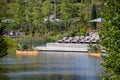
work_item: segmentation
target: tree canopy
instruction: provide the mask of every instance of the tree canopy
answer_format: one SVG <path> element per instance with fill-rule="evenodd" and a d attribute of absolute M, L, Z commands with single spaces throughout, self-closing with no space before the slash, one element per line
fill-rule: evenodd
<path fill-rule="evenodd" d="M 28 35 L 36 36 L 36 33 L 38 37 L 39 36 L 53 32 L 53 33 L 57 33 L 57 32 L 61 34 L 63 32 L 69 32 L 75 35 L 81 35 L 81 33 L 85 33 L 87 24 L 86 25 L 87 20 L 89 20 L 91 19 L 92 9 L 91 9 L 93 4 L 97 5 L 96 6 L 96 11 L 97 15 L 99 15 L 98 10 L 101 6 L 100 6 L 102 3 L 102 1 L 96 0 L 1 0 L 0 3 L 0 24 L 1 29 L 4 25 L 6 32 L 6 33 L 10 31 L 20 32 L 24 32 Z M 10 22 L 4 23 L 1 21 L 5 19 L 9 19 L 14 21 L 12 22 Z M 54 21 L 56 20 L 61 20 L 59 21 Z M 47 19 L 47 22 L 44 21 Z"/>
<path fill-rule="evenodd" d="M 61 0 L 7 0 L 7 3 L 6 0 L 2 0 L 1 3 L 2 5 L 1 6 L 3 12 L 4 14 L 0 15 L 3 19 L 8 18 L 14 20 L 14 23 L 9 23 L 9 27 L 6 28 L 9 28 L 11 30 L 26 32 L 27 34 L 32 33 L 34 35 L 35 33 L 42 34 L 43 32 L 48 33 L 52 30 L 54 31 L 52 32 L 59 31 L 59 29 L 62 25 L 64 28 L 62 28 L 68 31 L 71 27 L 72 26 L 76 27 L 79 31 L 82 27 L 86 26 L 86 21 L 91 19 L 91 15 L 93 14 L 94 15 L 96 13 L 92 13 L 92 5 L 95 4 L 96 6 L 96 12 L 99 16 L 98 9 L 102 3 L 102 1 L 96 0 Z M 54 18 L 58 18 L 62 20 L 62 22 L 58 24 L 57 22 L 51 23 L 51 21 L 49 22 L 49 20 L 56 19 Z M 45 23 L 44 19 L 48 19 L 48 22 L 48 23 Z M 5 4 L 2 4 L 2 2 L 6 2 L 6 6 L 3 5 Z M 3 8 L 7 8 L 5 9 L 3 10 Z M 6 10 L 6 14 L 5 12 L 4 10 Z M 83 25 L 78 25 L 81 24 Z M 54 28 L 56 29 L 53 29 Z"/>

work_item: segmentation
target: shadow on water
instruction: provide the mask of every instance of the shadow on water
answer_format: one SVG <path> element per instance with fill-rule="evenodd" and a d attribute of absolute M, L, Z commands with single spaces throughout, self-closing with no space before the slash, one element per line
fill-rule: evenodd
<path fill-rule="evenodd" d="M 7 69 L 6 69 L 4 65 L 4 68 L 1 64 L 0 67 L 0 80 L 9 80 L 8 76 L 6 75 L 3 76 L 3 74 L 7 73 Z"/>
<path fill-rule="evenodd" d="M 102 68 L 99 63 L 100 63 L 101 60 L 97 58 L 91 57 L 86 54 L 78 53 L 60 53 L 56 52 L 48 53 L 44 52 L 42 53 L 41 53 L 37 56 L 16 56 L 4 58 L 0 64 L 0 80 L 101 80 L 100 77 L 102 70 Z"/>

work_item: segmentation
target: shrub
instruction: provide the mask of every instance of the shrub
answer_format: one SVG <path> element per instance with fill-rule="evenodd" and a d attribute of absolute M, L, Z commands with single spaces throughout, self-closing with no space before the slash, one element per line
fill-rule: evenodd
<path fill-rule="evenodd" d="M 98 45 L 89 44 L 88 47 L 88 51 L 89 53 L 93 53 L 96 52 L 96 53 L 101 51 L 101 49 L 99 45 L 97 44 Z"/>

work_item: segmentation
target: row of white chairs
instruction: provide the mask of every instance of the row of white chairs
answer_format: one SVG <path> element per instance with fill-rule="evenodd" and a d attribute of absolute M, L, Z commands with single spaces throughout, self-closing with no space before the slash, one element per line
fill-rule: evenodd
<path fill-rule="evenodd" d="M 99 38 L 98 37 L 88 36 L 77 36 L 73 37 L 63 37 L 62 39 L 58 40 L 58 43 L 98 43 L 99 42 Z"/>

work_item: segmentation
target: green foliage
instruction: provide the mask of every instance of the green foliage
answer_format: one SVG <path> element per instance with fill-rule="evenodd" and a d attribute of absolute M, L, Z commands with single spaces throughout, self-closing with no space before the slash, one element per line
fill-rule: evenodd
<path fill-rule="evenodd" d="M 8 46 L 6 41 L 5 40 L 3 36 L 0 36 L 0 58 L 1 58 L 8 54 L 7 51 L 8 48 L 6 47 Z"/>
<path fill-rule="evenodd" d="M 52 9 L 52 4 L 50 4 L 50 0 L 46 0 L 46 1 L 42 3 L 42 8 L 41 6 L 42 10 L 43 14 L 44 12 L 44 17 L 46 17 L 51 14 L 51 12 L 53 8 Z"/>
<path fill-rule="evenodd" d="M 34 46 L 43 45 L 47 43 L 48 42 L 54 42 L 58 40 L 58 39 L 62 36 L 58 34 L 59 35 L 49 36 L 51 35 L 47 36 L 43 37 L 45 36 L 41 37 L 27 37 L 21 38 L 16 40 L 18 44 L 17 47 L 17 49 L 19 49 L 23 50 L 23 45 L 28 46 L 30 49 L 30 45 L 32 47 Z M 33 48 L 31 48 L 31 49 L 32 49 Z"/>
<path fill-rule="evenodd" d="M 86 27 L 81 27 L 80 30 L 81 31 L 77 34 L 80 35 L 85 35 L 86 33 Z"/>
<path fill-rule="evenodd" d="M 120 21 L 119 23 L 120 19 L 120 9 L 119 11 L 120 5 L 120 0 L 105 0 L 105 3 L 103 12 L 103 16 L 105 19 L 105 23 L 104 21 L 103 26 L 99 33 L 100 33 L 101 43 L 103 47 L 104 45 L 107 56 L 103 56 L 104 63 L 103 61 L 102 65 L 103 65 L 105 69 L 105 73 L 104 80 L 119 80 L 120 78 Z"/>
<path fill-rule="evenodd" d="M 9 31 L 11 30 L 16 31 L 21 31 L 26 33 L 31 36 L 40 36 L 49 35 L 50 37 L 46 36 L 49 38 L 41 39 L 37 38 L 37 39 L 25 39 L 20 41 L 20 43 L 28 45 L 29 44 L 37 45 L 45 43 L 48 41 L 49 42 L 57 40 L 58 38 L 62 36 L 62 35 L 59 35 L 61 27 L 61 26 L 64 27 L 63 31 L 67 30 L 66 31 L 64 35 L 71 36 L 80 35 L 84 35 L 86 32 L 86 21 L 91 18 L 90 12 L 91 14 L 91 3 L 95 3 L 96 1 L 96 0 L 59 0 L 57 4 L 55 3 L 51 3 L 51 0 L 11 0 L 13 1 L 9 0 L 9 4 L 6 0 L 1 0 L 0 3 L 0 9 L 1 7 L 0 15 L 0 26 L 6 26 L 6 30 Z M 59 23 L 55 22 L 54 23 L 50 22 L 47 24 L 45 24 L 44 19 L 49 18 L 47 19 L 51 19 L 52 17 L 50 16 L 54 16 L 53 18 L 59 18 L 63 21 Z M 1 20 L 5 19 L 7 18 L 15 21 L 11 23 L 2 23 Z M 9 41 L 9 39 L 7 40 L 9 45 L 13 45 L 11 44 L 15 42 L 13 41 Z M 53 32 L 52 34 L 49 32 Z M 99 1 L 97 0 L 98 1 L 96 2 L 101 2 Z M 97 3 L 96 6 L 98 6 Z M 52 35 L 52 37 L 50 36 L 51 35 Z M 49 34 L 50 33 L 50 35 Z"/>
<path fill-rule="evenodd" d="M 90 44 L 88 46 L 88 52 L 91 53 L 97 52 L 96 53 L 101 51 L 101 49 L 98 43 L 97 45 L 96 45 Z"/>
<path fill-rule="evenodd" d="M 12 48 L 16 46 L 16 41 L 13 39 L 9 38 L 5 38 L 6 43 L 7 41 L 8 47 L 8 48 Z"/>
<path fill-rule="evenodd" d="M 4 26 L 10 26 L 6 28 L 8 29 L 6 30 L 13 30 L 25 32 L 30 35 L 31 34 L 32 36 L 36 35 L 40 35 L 44 33 L 45 34 L 49 33 L 51 30 L 54 31 L 59 31 L 61 25 L 62 26 L 63 26 L 66 31 L 69 31 L 69 28 L 73 25 L 75 25 L 76 28 L 80 30 L 80 28 L 85 27 L 86 25 L 86 20 L 90 19 L 91 15 L 90 16 L 91 10 L 91 3 L 97 3 L 96 6 L 100 6 L 98 4 L 98 2 L 101 2 L 97 0 L 78 0 L 62 0 L 58 1 L 58 3 L 51 2 L 51 0 L 17 0 L 7 3 L 6 0 L 2 0 L 1 2 L 0 0 L 0 4 L 2 12 L 0 12 L 5 14 L 0 15 L 1 16 L 2 16 L 2 19 L 8 18 L 14 20 L 14 23 L 4 24 Z M 59 18 L 63 21 L 60 24 L 56 23 L 52 23 L 50 22 L 47 24 L 44 23 L 44 19 L 50 18 L 50 20 L 52 15 L 54 19 L 55 18 Z M 76 21 L 75 21 L 78 17 L 80 19 Z M 71 20 L 72 18 L 72 22 Z M 2 7 L 3 6 L 5 7 Z M 4 13 L 5 12 L 7 13 Z M 1 17 L 0 18 L 1 20 Z"/>
<path fill-rule="evenodd" d="M 8 54 L 7 52 L 8 46 L 7 42 L 6 41 L 4 36 L 3 35 L 4 27 L 0 27 L 0 58 L 1 58 Z"/>
<path fill-rule="evenodd" d="M 8 45 L 6 41 L 4 36 L 3 36 L 5 28 L 5 24 L 1 21 L 5 19 L 8 14 L 6 8 L 7 10 L 6 0 L 1 0 L 0 3 L 0 9 L 1 7 L 0 12 L 0 58 L 1 58 L 8 54 L 7 49 L 8 49 Z M 3 8 L 3 6 L 4 6 L 4 7 Z"/>
<path fill-rule="evenodd" d="M 22 47 L 22 45 L 18 44 L 17 45 L 17 49 L 19 50 L 23 50 Z"/>
<path fill-rule="evenodd" d="M 29 50 L 29 51 L 34 49 L 33 45 L 29 44 L 18 44 L 17 46 L 17 50 L 20 50 L 25 51 Z"/>

